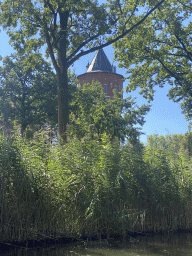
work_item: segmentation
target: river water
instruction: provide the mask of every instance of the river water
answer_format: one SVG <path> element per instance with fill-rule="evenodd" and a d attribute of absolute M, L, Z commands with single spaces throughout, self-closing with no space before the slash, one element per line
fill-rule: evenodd
<path fill-rule="evenodd" d="M 3 256 L 68 256 L 78 256 L 82 255 L 91 256 L 128 256 L 168 256 L 192 256 L 192 233 L 178 232 L 180 233 L 161 235 L 136 237 L 136 238 L 129 237 L 126 241 L 122 242 L 118 242 L 114 245 L 108 243 L 107 240 L 88 242 L 84 241 L 76 243 L 61 245 L 63 244 L 58 244 L 50 247 L 46 246 L 37 248 L 29 249 L 30 248 L 12 247 L 6 251 L 0 250 L 0 255 Z"/>

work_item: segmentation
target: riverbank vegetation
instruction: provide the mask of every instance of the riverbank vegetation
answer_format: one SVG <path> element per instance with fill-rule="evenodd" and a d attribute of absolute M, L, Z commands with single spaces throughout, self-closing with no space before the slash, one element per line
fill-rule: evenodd
<path fill-rule="evenodd" d="M 192 133 L 167 135 L 165 137 L 154 135 L 148 137 L 148 142 L 145 146 L 137 140 L 134 144 L 128 143 L 121 147 L 118 140 L 111 141 L 109 136 L 104 132 L 99 140 L 87 138 L 82 139 L 74 138 L 64 146 L 57 143 L 50 143 L 50 130 L 47 128 L 42 131 L 37 131 L 31 139 L 22 138 L 16 135 L 12 136 L 0 135 L 0 177 L 1 181 L 0 192 L 0 241 L 22 241 L 28 239 L 37 239 L 49 237 L 88 237 L 105 235 L 109 237 L 117 237 L 121 238 L 125 235 L 132 232 L 145 232 L 172 231 L 180 229 L 192 229 L 192 210 L 191 195 L 192 189 L 191 154 Z"/>
<path fill-rule="evenodd" d="M 75 75 L 70 73 L 70 67 L 81 57 L 112 44 L 115 50 L 115 56 L 120 66 L 129 69 L 129 85 L 126 92 L 142 87 L 141 93 L 150 101 L 153 97 L 155 85 L 163 86 L 166 81 L 175 86 L 169 96 L 176 101 L 185 100 L 182 104 L 184 111 L 190 120 L 191 102 L 190 86 L 191 74 L 191 59 L 189 31 L 191 31 L 191 23 L 187 21 L 192 11 L 188 1 L 148 1 L 111 1 L 100 5 L 95 1 L 16 1 L 4 1 L 0 7 L 0 24 L 10 37 L 10 43 L 16 53 L 2 59 L 0 70 L 0 241 L 19 241 L 63 237 L 106 237 L 110 239 L 121 239 L 127 234 L 138 232 L 147 232 L 170 231 L 192 228 L 192 158 L 192 134 L 190 130 L 184 135 L 178 134 L 163 136 L 149 136 L 147 145 L 143 145 L 139 140 L 146 113 L 150 110 L 150 106 L 137 106 L 131 97 L 122 100 L 122 94 L 114 91 L 114 100 L 106 100 L 102 86 L 97 82 L 78 88 Z M 50 57 L 52 65 L 43 58 Z M 188 24 L 184 27 L 185 20 Z"/>

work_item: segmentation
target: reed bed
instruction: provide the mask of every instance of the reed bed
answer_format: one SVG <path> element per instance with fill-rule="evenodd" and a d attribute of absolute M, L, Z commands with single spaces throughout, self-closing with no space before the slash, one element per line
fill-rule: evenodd
<path fill-rule="evenodd" d="M 162 214 L 161 218 L 157 218 L 152 214 L 146 214 L 144 220 L 143 218 L 143 214 L 138 214 L 136 219 L 132 219 L 131 226 L 132 231 L 137 232 L 147 233 L 154 232 L 169 232 L 167 233 L 173 232 L 179 230 L 191 230 L 192 228 L 192 201 L 189 201 L 188 203 L 181 208 L 177 207 L 179 208 L 172 210 L 171 208 L 167 209 L 166 213 Z"/>
<path fill-rule="evenodd" d="M 179 165 L 174 165 L 174 159 L 170 164 L 162 150 L 147 149 L 145 152 L 139 144 L 136 148 L 125 147 L 121 149 L 117 143 L 111 144 L 105 141 L 105 146 L 101 142 L 83 141 L 74 141 L 65 147 L 58 145 L 53 146 L 46 142 L 44 135 L 40 139 L 31 142 L 25 141 L 19 138 L 11 139 L 1 136 L 0 141 L 0 241 L 18 241 L 35 240 L 48 238 L 92 236 L 96 235 L 100 238 L 103 233 L 109 237 L 113 235 L 123 236 L 131 232 L 170 232 L 181 229 L 192 229 L 192 220 L 191 175 L 189 171 L 183 172 Z M 186 168 L 187 169 L 186 159 L 184 159 Z"/>

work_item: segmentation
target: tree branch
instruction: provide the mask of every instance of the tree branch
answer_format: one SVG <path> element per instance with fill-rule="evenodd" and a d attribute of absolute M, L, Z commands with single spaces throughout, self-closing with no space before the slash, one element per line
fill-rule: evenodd
<path fill-rule="evenodd" d="M 178 57 L 183 57 L 187 58 L 187 55 L 181 54 L 177 54 L 169 53 L 168 51 L 168 55 Z"/>
<path fill-rule="evenodd" d="M 78 51 L 88 43 L 96 38 L 101 34 L 99 33 L 91 37 L 86 41 L 79 46 L 67 59 L 67 61 L 71 59 Z"/>
<path fill-rule="evenodd" d="M 175 78 L 175 79 L 181 87 L 182 85 L 181 81 L 175 73 L 174 73 L 168 68 L 166 66 L 163 62 L 164 61 L 162 61 L 158 58 L 156 58 L 166 71 L 174 78 Z"/>
<path fill-rule="evenodd" d="M 180 37 L 176 34 L 175 35 L 175 36 L 182 46 L 184 51 L 187 53 L 187 56 L 190 61 L 192 61 L 192 57 L 191 59 L 192 53 L 187 50 L 183 42 Z"/>
<path fill-rule="evenodd" d="M 26 103 L 26 107 L 25 108 L 26 110 L 29 109 L 30 105 L 36 100 L 43 100 L 46 98 L 44 97 L 40 96 L 42 97 L 37 96 L 33 98 L 33 99 Z"/>
<path fill-rule="evenodd" d="M 89 50 L 82 52 L 77 55 L 72 59 L 69 61 L 67 67 L 68 67 L 73 64 L 76 60 L 83 56 L 96 50 L 98 50 L 112 44 L 113 43 L 117 41 L 125 36 L 134 29 L 144 22 L 147 17 L 162 4 L 165 0 L 163 0 L 161 1 L 152 8 L 144 17 L 129 29 L 125 31 L 125 32 L 113 39 L 112 39 L 106 43 L 96 47 L 94 47 Z"/>
<path fill-rule="evenodd" d="M 59 13 L 61 9 L 65 4 L 67 1 L 68 0 L 63 0 L 61 5 L 61 3 L 60 3 L 57 9 L 58 14 Z"/>
<path fill-rule="evenodd" d="M 123 14 L 121 7 L 120 0 L 117 0 L 120 11 L 121 15 Z"/>
<path fill-rule="evenodd" d="M 156 56 L 153 56 L 153 58 L 157 60 L 169 74 L 176 79 L 178 83 L 182 86 L 181 80 L 180 80 L 178 76 L 174 73 L 165 65 L 161 59 Z M 145 51 L 147 51 L 150 55 L 150 52 L 145 46 Z"/>
<path fill-rule="evenodd" d="M 137 3 L 136 3 L 132 12 L 130 16 L 125 23 L 125 26 L 127 24 L 133 15 L 136 9 L 137 6 L 138 0 Z"/>
<path fill-rule="evenodd" d="M 53 29 L 50 28 L 50 32 L 53 39 L 53 47 L 55 47 L 58 51 L 59 49 L 57 45 L 59 41 L 60 38 L 57 40 L 54 33 L 55 32 L 55 28 Z"/>
<path fill-rule="evenodd" d="M 61 72 L 60 71 L 60 70 L 57 64 L 54 54 L 53 49 L 50 38 L 49 33 L 47 27 L 45 29 L 45 34 L 46 42 L 48 46 L 48 48 L 49 54 L 53 63 L 53 65 L 57 73 Z"/>
<path fill-rule="evenodd" d="M 46 6 L 47 5 L 52 12 L 53 15 L 55 15 L 55 12 L 53 7 L 52 4 L 50 4 L 49 0 L 47 0 L 44 5 L 45 8 Z"/>

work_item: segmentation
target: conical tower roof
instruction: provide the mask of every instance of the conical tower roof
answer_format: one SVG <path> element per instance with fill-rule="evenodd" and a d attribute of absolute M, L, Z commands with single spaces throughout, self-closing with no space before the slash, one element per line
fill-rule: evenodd
<path fill-rule="evenodd" d="M 106 55 L 103 50 L 104 49 L 98 49 L 93 59 L 86 72 L 92 72 L 96 71 L 107 72 L 111 72 L 112 74 L 113 70 L 112 65 L 110 63 Z"/>

